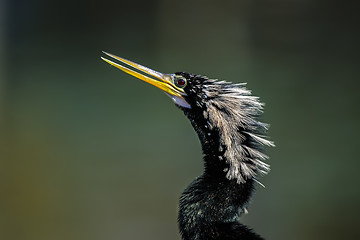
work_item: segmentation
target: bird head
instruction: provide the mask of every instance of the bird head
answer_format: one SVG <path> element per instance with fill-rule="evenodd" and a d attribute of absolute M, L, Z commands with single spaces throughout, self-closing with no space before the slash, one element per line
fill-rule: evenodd
<path fill-rule="evenodd" d="M 227 163 L 227 167 L 223 169 L 228 179 L 236 179 L 238 183 L 242 183 L 256 176 L 257 172 L 266 173 L 269 169 L 269 165 L 263 162 L 267 157 L 261 150 L 261 145 L 272 146 L 274 144 L 259 134 L 267 130 L 267 125 L 257 120 L 258 116 L 262 113 L 263 104 L 246 88 L 244 83 L 238 84 L 210 79 L 204 76 L 182 72 L 177 72 L 173 74 L 164 74 L 141 65 L 109 53 L 103 52 L 108 56 L 122 63 L 123 65 L 102 57 L 102 59 L 113 66 L 137 78 L 157 87 L 165 92 L 174 102 L 187 115 L 202 141 L 203 149 L 207 149 L 211 152 L 212 158 L 216 158 Z"/>

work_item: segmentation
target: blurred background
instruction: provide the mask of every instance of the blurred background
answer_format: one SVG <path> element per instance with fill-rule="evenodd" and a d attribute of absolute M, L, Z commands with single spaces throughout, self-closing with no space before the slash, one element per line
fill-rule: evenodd
<path fill-rule="evenodd" d="M 248 214 L 241 219 L 267 239 L 360 239 L 358 218 L 360 197 L 358 170 L 360 166 L 357 152 L 359 145 L 359 37 L 357 4 L 308 0 L 296 1 L 270 0 L 220 1 L 90 1 L 0 0 L 0 239 L 9 240 L 74 239 L 79 240 L 148 239 L 180 239 L 176 224 L 178 198 L 185 187 L 202 172 L 201 149 L 197 137 L 186 118 L 161 91 L 111 67 L 100 59 L 104 50 L 166 73 L 185 71 L 234 82 L 247 82 L 250 89 L 266 103 L 264 121 L 272 124 L 269 133 L 277 148 L 268 149 L 272 171 L 260 180 L 267 188 L 259 187 Z"/>

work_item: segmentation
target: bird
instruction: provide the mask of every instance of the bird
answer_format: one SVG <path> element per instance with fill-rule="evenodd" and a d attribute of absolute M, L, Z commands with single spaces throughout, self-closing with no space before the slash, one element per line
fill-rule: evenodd
<path fill-rule="evenodd" d="M 180 234 L 183 240 L 259 240 L 264 239 L 252 229 L 239 222 L 240 216 L 247 212 L 248 205 L 256 188 L 256 183 L 260 183 L 257 176 L 268 173 L 270 166 L 264 161 L 269 158 L 264 152 L 265 146 L 275 146 L 266 135 L 269 125 L 260 120 L 264 104 L 245 87 L 246 83 L 234 83 L 212 79 L 202 75 L 183 72 L 177 72 L 173 74 L 165 74 L 128 60 L 109 53 L 102 52 L 112 59 L 101 57 L 107 63 L 127 73 L 160 89 L 167 94 L 190 121 L 199 138 L 203 153 L 204 170 L 202 174 L 193 180 L 180 196 L 178 214 L 178 225 Z"/>

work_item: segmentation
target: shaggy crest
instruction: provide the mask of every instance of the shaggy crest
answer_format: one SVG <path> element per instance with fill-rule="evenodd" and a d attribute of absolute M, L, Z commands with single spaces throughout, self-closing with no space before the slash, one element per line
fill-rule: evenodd
<path fill-rule="evenodd" d="M 259 102 L 258 97 L 252 96 L 250 91 L 245 88 L 245 84 L 234 84 L 223 81 L 207 80 L 204 84 L 203 92 L 207 97 L 206 106 L 210 128 L 217 128 L 220 135 L 220 148 L 224 147 L 224 156 L 230 167 L 223 170 L 227 172 L 227 179 L 236 179 L 238 183 L 243 183 L 248 179 L 255 177 L 257 172 L 265 174 L 270 170 L 270 166 L 262 161 L 268 158 L 265 154 L 261 152 L 261 146 L 274 146 L 273 142 L 265 139 L 260 133 L 267 130 L 267 125 L 257 120 L 258 116 L 262 113 L 263 104 Z"/>

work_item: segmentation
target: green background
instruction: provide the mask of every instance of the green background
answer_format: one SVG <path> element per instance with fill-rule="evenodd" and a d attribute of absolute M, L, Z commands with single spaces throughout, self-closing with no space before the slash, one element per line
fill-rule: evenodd
<path fill-rule="evenodd" d="M 271 124 L 269 134 L 277 147 L 267 150 L 272 171 L 260 180 L 267 188 L 259 187 L 246 216 L 241 219 L 267 239 L 360 239 L 358 218 L 360 197 L 358 148 L 359 144 L 359 46 L 360 38 L 356 4 L 309 0 L 297 1 L 268 0 L 226 1 L 87 1 L 9 0 L 0 2 L 0 187 L 0 240 L 48 240 L 179 239 L 176 222 L 178 197 L 184 188 L 202 172 L 201 151 L 199 141 L 188 121 L 167 96 L 157 89 L 111 67 L 100 59 L 102 49 L 165 73 L 185 71 L 234 82 L 247 82 L 250 89 L 266 103 L 264 121 Z"/>

